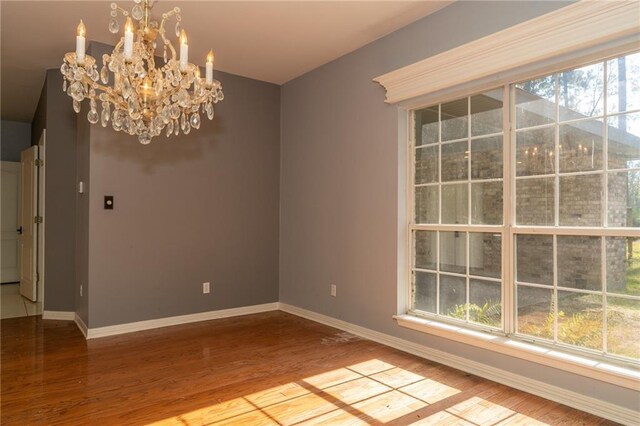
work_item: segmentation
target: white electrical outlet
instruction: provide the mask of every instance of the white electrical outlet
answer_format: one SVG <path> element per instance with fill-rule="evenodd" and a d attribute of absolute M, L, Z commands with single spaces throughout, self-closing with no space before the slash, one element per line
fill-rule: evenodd
<path fill-rule="evenodd" d="M 332 297 L 336 297 L 337 293 L 337 286 L 332 284 L 331 287 L 331 291 L 330 289 L 331 295 Z"/>
<path fill-rule="evenodd" d="M 207 294 L 210 293 L 210 283 L 208 282 L 204 282 L 202 286 L 203 288 L 203 294 Z"/>
<path fill-rule="evenodd" d="M 80 295 L 82 298 L 83 294 L 83 285 L 80 285 Z"/>

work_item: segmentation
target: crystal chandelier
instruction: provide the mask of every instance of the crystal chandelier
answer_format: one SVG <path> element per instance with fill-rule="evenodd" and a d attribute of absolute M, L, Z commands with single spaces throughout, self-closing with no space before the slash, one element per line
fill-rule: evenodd
<path fill-rule="evenodd" d="M 224 98 L 220 82 L 213 78 L 213 51 L 207 55 L 205 79 L 201 78 L 199 67 L 188 62 L 188 42 L 186 34 L 180 27 L 181 15 L 178 6 L 163 14 L 160 23 L 151 19 L 152 0 L 136 0 L 131 13 L 112 2 L 109 29 L 114 34 L 119 32 L 118 12 L 125 18 L 124 34 L 110 55 L 102 55 L 102 68 L 98 73 L 96 59 L 86 54 L 86 28 L 81 20 L 77 30 L 76 51 L 65 54 L 61 70 L 64 77 L 63 88 L 73 99 L 73 107 L 76 113 L 80 112 L 82 101 L 88 97 L 90 109 L 86 117 L 92 125 L 100 121 L 105 128 L 110 121 L 114 130 L 136 135 L 141 144 L 149 144 L 152 138 L 165 131 L 167 137 L 182 132 L 187 135 L 192 128 L 198 129 L 201 123 L 200 110 L 212 120 L 214 115 L 213 105 Z M 175 33 L 179 40 L 179 58 L 164 26 L 175 17 Z M 162 49 L 164 65 L 157 67 L 155 54 L 158 43 Z M 98 113 L 98 102 L 103 110 Z"/>

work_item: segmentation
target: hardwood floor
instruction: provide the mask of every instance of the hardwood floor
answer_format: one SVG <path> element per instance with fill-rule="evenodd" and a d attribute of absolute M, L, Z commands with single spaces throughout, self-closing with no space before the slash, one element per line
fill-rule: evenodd
<path fill-rule="evenodd" d="M 86 341 L 73 323 L 30 317 L 1 320 L 1 331 L 1 425 L 123 425 L 174 424 L 178 425 L 229 424 L 245 425 L 292 424 L 494 425 L 603 425 L 615 424 L 589 414 L 374 343 L 323 325 L 280 312 L 261 314 L 190 324 Z"/>

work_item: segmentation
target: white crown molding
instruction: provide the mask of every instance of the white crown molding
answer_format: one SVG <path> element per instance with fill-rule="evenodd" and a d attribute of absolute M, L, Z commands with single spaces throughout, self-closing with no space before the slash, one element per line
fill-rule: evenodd
<path fill-rule="evenodd" d="M 386 102 L 392 104 L 452 87 L 521 67 L 603 44 L 618 39 L 640 34 L 640 3 L 636 1 L 590 1 L 584 0 L 506 29 L 375 78 L 386 90 Z"/>
<path fill-rule="evenodd" d="M 61 311 L 48 311 L 44 310 L 42 314 L 42 320 L 60 320 L 73 321 L 75 318 L 75 312 Z"/>
<path fill-rule="evenodd" d="M 590 397 L 536 380 L 509 372 L 484 364 L 437 350 L 412 342 L 372 330 L 330 317 L 290 305 L 281 302 L 279 310 L 298 316 L 342 330 L 352 333 L 359 336 L 418 356 L 524 391 L 583 411 L 624 424 L 631 425 L 637 424 L 640 413 L 636 411 Z"/>
<path fill-rule="evenodd" d="M 76 322 L 87 339 L 91 339 L 122 334 L 164 327 L 216 319 L 246 315 L 277 310 L 279 309 L 279 304 L 276 302 L 264 304 L 242 307 L 177 316 L 163 318 L 116 325 L 93 328 L 86 328 L 83 322 L 86 333 L 83 330 L 83 326 L 78 323 L 79 317 L 76 316 Z"/>

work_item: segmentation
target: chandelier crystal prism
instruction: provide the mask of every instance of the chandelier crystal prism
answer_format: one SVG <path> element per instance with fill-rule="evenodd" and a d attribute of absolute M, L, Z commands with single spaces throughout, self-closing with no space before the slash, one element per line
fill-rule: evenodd
<path fill-rule="evenodd" d="M 61 70 L 63 77 L 63 90 L 72 97 L 74 110 L 79 114 L 82 100 L 89 99 L 88 121 L 93 124 L 100 122 L 104 128 L 111 122 L 112 129 L 138 136 L 139 142 L 146 145 L 155 137 L 165 132 L 166 136 L 190 133 L 192 128 L 199 129 L 201 122 L 200 111 L 211 120 L 214 116 L 214 105 L 224 98 L 221 83 L 213 78 L 213 51 L 208 52 L 205 77 L 201 78 L 199 66 L 188 62 L 188 40 L 185 31 L 181 29 L 180 8 L 176 7 L 163 14 L 160 23 L 151 19 L 152 0 L 136 0 L 131 13 L 112 2 L 109 29 L 114 34 L 120 31 L 118 13 L 125 18 L 124 33 L 111 54 L 103 54 L 100 72 L 95 59 L 86 53 L 86 28 L 82 20 L 77 28 L 76 51 L 65 54 Z M 179 41 L 179 56 L 169 38 L 165 26 L 175 19 L 175 33 Z M 163 66 L 156 67 L 156 50 L 159 44 L 163 52 Z"/>

